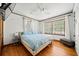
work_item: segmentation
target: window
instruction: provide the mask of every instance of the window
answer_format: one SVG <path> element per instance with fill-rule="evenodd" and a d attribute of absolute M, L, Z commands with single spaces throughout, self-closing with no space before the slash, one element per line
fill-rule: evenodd
<path fill-rule="evenodd" d="M 59 34 L 64 35 L 65 33 L 65 21 L 63 20 L 57 20 L 59 21 L 54 21 L 53 24 L 53 34 Z"/>
<path fill-rule="evenodd" d="M 61 35 L 65 35 L 65 20 L 64 19 L 62 20 L 58 20 L 51 22 L 45 22 L 44 30 L 46 34 L 54 34 Z"/>

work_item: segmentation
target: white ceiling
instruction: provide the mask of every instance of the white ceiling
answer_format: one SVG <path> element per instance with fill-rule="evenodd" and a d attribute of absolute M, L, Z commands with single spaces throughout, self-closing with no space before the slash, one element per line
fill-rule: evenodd
<path fill-rule="evenodd" d="M 73 7 L 73 3 L 17 3 L 15 6 L 14 10 L 13 11 L 13 12 L 27 16 L 38 20 L 42 20 L 45 19 L 59 15 L 70 12 L 71 10 L 72 12 Z"/>

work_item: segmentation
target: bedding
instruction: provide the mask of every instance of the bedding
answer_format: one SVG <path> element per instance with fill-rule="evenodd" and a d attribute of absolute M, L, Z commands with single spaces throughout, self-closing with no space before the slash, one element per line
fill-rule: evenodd
<path fill-rule="evenodd" d="M 22 34 L 21 39 L 27 42 L 30 47 L 33 51 L 36 51 L 40 46 L 49 41 L 49 38 L 46 36 L 42 34 L 33 34 L 31 35 L 23 35 Z"/>
<path fill-rule="evenodd" d="M 43 34 L 43 35 L 47 36 L 50 40 L 55 40 L 53 39 L 57 40 L 60 40 L 61 38 L 65 38 L 65 36 L 55 35 Z"/>
<path fill-rule="evenodd" d="M 25 32 L 22 34 L 26 35 L 30 35 L 34 33 L 30 32 Z"/>
<path fill-rule="evenodd" d="M 64 36 L 55 35 L 43 34 L 36 34 L 28 33 L 24 33 L 21 35 L 21 39 L 28 43 L 28 46 L 34 51 L 35 51 L 42 45 L 47 42 L 51 40 L 57 39 L 57 40 L 61 38 L 64 38 Z"/>

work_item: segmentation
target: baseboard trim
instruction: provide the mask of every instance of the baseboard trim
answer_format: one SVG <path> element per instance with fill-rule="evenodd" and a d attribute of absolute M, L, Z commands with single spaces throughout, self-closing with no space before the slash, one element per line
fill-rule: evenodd
<path fill-rule="evenodd" d="M 9 44 L 3 45 L 3 47 L 14 44 L 19 43 L 17 42 L 13 42 L 15 43 L 11 43 Z"/>

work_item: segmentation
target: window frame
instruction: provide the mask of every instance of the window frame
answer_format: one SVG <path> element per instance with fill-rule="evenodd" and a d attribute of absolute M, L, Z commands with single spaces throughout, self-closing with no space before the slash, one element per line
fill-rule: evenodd
<path fill-rule="evenodd" d="M 45 31 L 44 30 L 45 34 L 47 34 L 58 35 L 65 36 L 65 19 L 61 19 L 52 21 L 48 22 L 44 22 L 47 23 L 52 23 L 51 27 L 52 25 L 52 33 L 48 33 Z M 54 34 L 53 31 L 53 22 L 59 21 L 63 20 L 64 20 L 64 34 Z"/>
<path fill-rule="evenodd" d="M 65 36 L 65 19 L 61 19 L 59 20 L 51 21 L 54 22 L 64 20 L 64 34 L 57 34 L 51 33 L 54 35 L 58 35 Z M 53 31 L 53 22 L 52 24 L 52 33 Z"/>

